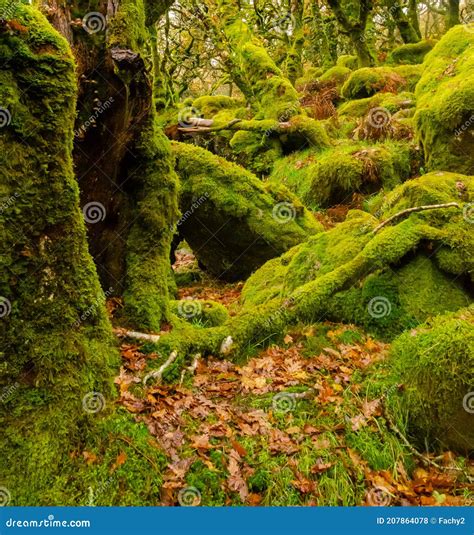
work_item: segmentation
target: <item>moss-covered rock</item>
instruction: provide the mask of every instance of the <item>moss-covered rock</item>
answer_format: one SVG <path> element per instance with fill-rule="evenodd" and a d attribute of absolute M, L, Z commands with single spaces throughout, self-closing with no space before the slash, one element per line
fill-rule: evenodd
<path fill-rule="evenodd" d="M 353 72 L 342 88 L 342 94 L 345 99 L 360 99 L 367 98 L 379 92 L 388 92 L 397 93 L 401 91 L 413 91 L 422 74 L 423 68 L 421 65 L 405 65 L 394 68 L 386 67 L 362 68 Z"/>
<path fill-rule="evenodd" d="M 273 172 L 269 179 L 270 183 L 283 184 L 299 197 L 307 206 L 313 209 L 330 206 L 349 200 L 355 192 L 364 193 L 372 193 L 380 188 L 391 189 L 411 176 L 411 147 L 405 143 L 387 142 L 383 144 L 371 145 L 361 142 L 341 145 L 321 152 L 310 150 L 293 154 L 276 162 Z"/>
<path fill-rule="evenodd" d="M 403 384 L 404 388 L 398 396 L 410 430 L 422 447 L 427 445 L 431 450 L 440 446 L 465 453 L 472 452 L 474 448 L 474 391 L 474 306 L 435 318 L 397 338 L 391 349 L 391 362 L 395 380 Z"/>
<path fill-rule="evenodd" d="M 346 273 L 351 260 L 366 255 L 376 241 L 387 243 L 380 251 L 379 267 L 366 272 L 359 271 L 349 288 L 340 288 L 326 297 L 323 316 L 330 319 L 356 323 L 384 338 L 389 338 L 424 321 L 429 317 L 449 310 L 453 311 L 468 305 L 472 299 L 468 278 L 474 267 L 472 254 L 473 240 L 469 222 L 464 219 L 461 208 L 450 208 L 446 210 L 431 210 L 412 215 L 397 227 L 404 228 L 408 238 L 410 227 L 423 222 L 442 231 L 435 243 L 420 244 L 416 250 L 404 248 L 401 252 L 393 254 L 390 249 L 397 246 L 390 239 L 390 234 L 396 230 L 386 226 L 376 238 L 370 230 L 376 222 L 371 215 L 357 211 L 351 212 L 345 222 L 326 232 L 313 237 L 266 264 L 247 280 L 242 293 L 244 309 L 250 310 L 254 307 L 280 303 L 290 300 L 305 287 L 333 277 L 337 273 Z M 409 207 L 446 202 L 459 201 L 456 183 L 461 181 L 466 184 L 468 200 L 474 197 L 472 178 L 451 174 L 441 176 L 433 174 L 405 182 L 388 195 L 381 211 L 382 220 Z M 451 276 L 452 271 L 446 270 L 432 250 L 444 250 L 444 255 L 464 258 L 464 264 L 458 267 L 457 276 Z M 436 194 L 435 180 L 439 185 L 440 194 Z"/>
<path fill-rule="evenodd" d="M 426 57 L 424 74 L 416 88 L 417 108 L 415 123 L 418 139 L 424 150 L 428 169 L 433 170 L 453 171 L 468 174 L 474 174 L 474 32 L 464 25 L 459 25 L 449 31 Z"/>
<path fill-rule="evenodd" d="M 320 76 L 318 81 L 323 83 L 332 84 L 339 88 L 343 86 L 344 82 L 348 79 L 352 72 L 350 68 L 343 66 L 338 65 L 333 67 L 326 71 Z"/>
<path fill-rule="evenodd" d="M 83 445 L 100 418 L 98 413 L 113 395 L 113 370 L 118 361 L 105 308 L 105 300 L 87 244 L 85 226 L 79 204 L 79 190 L 73 174 L 72 147 L 77 87 L 74 62 L 67 43 L 36 9 L 18 3 L 13 13 L 19 29 L 0 32 L 0 44 L 3 66 L 0 76 L 0 100 L 2 107 L 2 126 L 0 138 L 0 197 L 4 199 L 0 213 L 0 372 L 2 447 L 0 462 L 2 485 L 10 490 L 13 505 L 56 505 L 59 497 L 71 503 L 67 477 L 63 475 L 74 452 Z"/>
<path fill-rule="evenodd" d="M 226 308 L 219 303 L 207 300 L 184 299 L 177 301 L 171 301 L 170 306 L 172 313 L 187 321 L 207 327 L 212 327 L 222 325 L 228 320 L 229 316 Z"/>
<path fill-rule="evenodd" d="M 392 114 L 394 114 L 401 110 L 411 109 L 416 105 L 414 94 L 410 92 L 403 92 L 398 94 L 388 93 L 378 93 L 370 97 L 362 99 L 352 100 L 343 103 L 338 109 L 338 115 L 341 117 L 349 117 L 362 118 L 370 109 L 377 108 L 384 108 Z"/>
<path fill-rule="evenodd" d="M 410 43 L 399 46 L 392 51 L 388 58 L 388 62 L 390 63 L 402 65 L 414 65 L 423 63 L 426 54 L 432 50 L 436 43 L 435 40 L 427 39 L 414 43 Z"/>
<path fill-rule="evenodd" d="M 321 230 L 320 226 L 298 200 L 283 186 L 265 185 L 254 175 L 235 164 L 218 157 L 203 149 L 182 143 L 172 143 L 177 162 L 176 168 L 182 183 L 180 201 L 182 216 L 178 223 L 178 230 L 193 250 L 202 265 L 209 271 L 220 278 L 232 280 L 245 277 L 269 259 L 283 252 L 312 234 Z"/>

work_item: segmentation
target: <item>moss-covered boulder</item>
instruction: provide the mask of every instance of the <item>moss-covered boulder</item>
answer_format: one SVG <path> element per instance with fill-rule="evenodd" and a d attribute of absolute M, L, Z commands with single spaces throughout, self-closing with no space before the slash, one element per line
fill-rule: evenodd
<path fill-rule="evenodd" d="M 426 54 L 432 50 L 436 43 L 436 40 L 427 39 L 414 43 L 408 43 L 395 48 L 388 57 L 388 62 L 391 63 L 401 65 L 415 65 L 423 63 Z"/>
<path fill-rule="evenodd" d="M 342 88 L 342 96 L 347 99 L 358 99 L 367 98 L 379 92 L 388 92 L 397 93 L 401 91 L 413 91 L 423 72 L 423 65 L 404 65 L 392 68 L 386 67 L 362 68 L 353 72 Z"/>
<path fill-rule="evenodd" d="M 339 88 L 341 88 L 346 80 L 348 79 L 352 72 L 350 68 L 343 66 L 337 65 L 324 72 L 319 78 L 318 81 L 322 83 L 331 84 Z"/>
<path fill-rule="evenodd" d="M 195 324 L 207 327 L 212 327 L 222 325 L 228 320 L 229 316 L 226 308 L 219 303 L 209 300 L 185 299 L 174 301 L 170 302 L 171 311 L 180 318 Z"/>
<path fill-rule="evenodd" d="M 422 447 L 427 446 L 432 450 L 442 447 L 465 453 L 473 453 L 474 444 L 474 305 L 454 313 L 441 316 L 433 319 L 415 329 L 408 331 L 396 339 L 391 349 L 391 362 L 395 381 L 403 383 L 404 388 L 397 396 L 397 412 L 402 408 L 402 417 L 406 418 L 409 430 Z"/>
<path fill-rule="evenodd" d="M 321 227 L 299 201 L 283 186 L 264 185 L 256 176 L 237 165 L 214 155 L 204 149 L 183 143 L 173 143 L 173 151 L 176 157 L 176 169 L 181 179 L 180 203 L 182 216 L 178 222 L 177 229 L 191 247 L 202 266 L 217 277 L 228 280 L 243 279 L 269 259 L 282 253 L 294 245 L 303 241 L 310 235 L 320 231 Z"/>
<path fill-rule="evenodd" d="M 451 29 L 425 58 L 425 71 L 416 88 L 417 108 L 415 123 L 418 139 L 424 150 L 428 169 L 435 170 L 454 171 L 466 174 L 474 174 L 474 32 L 464 24 Z"/>
<path fill-rule="evenodd" d="M 391 189 L 411 176 L 412 149 L 408 144 L 391 142 L 374 145 L 361 142 L 340 145 L 321 152 L 310 150 L 293 154 L 277 161 L 269 180 L 270 184 L 283 184 L 299 197 L 304 204 L 313 209 L 330 206 L 350 201 L 354 193 L 372 193 L 382 188 Z"/>
<path fill-rule="evenodd" d="M 379 267 L 368 272 L 354 272 L 349 288 L 339 288 L 326 297 L 322 317 L 334 320 L 355 323 L 384 338 L 390 338 L 406 329 L 425 321 L 428 317 L 467 306 L 472 301 L 472 289 L 469 285 L 469 276 L 474 267 L 474 261 L 471 250 L 474 244 L 470 222 L 464 219 L 461 201 L 460 207 L 441 210 L 428 210 L 410 216 L 402 223 L 408 239 L 409 228 L 421 224 L 440 230 L 438 239 L 420 244 L 416 249 L 408 250 L 402 247 L 398 254 L 394 252 L 403 242 L 390 242 L 391 227 L 385 227 L 377 237 L 373 232 L 377 221 L 370 214 L 352 210 L 346 220 L 333 229 L 312 237 L 281 256 L 270 261 L 247 280 L 242 293 L 244 309 L 277 302 L 283 303 L 302 291 L 304 287 L 324 280 L 330 285 L 329 278 L 334 276 L 332 283 L 336 285 L 336 274 L 345 275 L 352 261 L 372 248 L 374 241 L 386 243 L 380 251 Z M 456 184 L 461 181 L 466 185 L 467 199 L 474 199 L 473 178 L 452 174 L 440 175 L 429 175 L 408 181 L 389 194 L 380 210 L 381 219 L 385 219 L 409 207 L 460 201 Z M 457 274 L 445 267 L 460 258 L 466 259 L 463 265 L 457 265 Z M 437 253 L 442 250 L 447 261 L 439 263 Z M 434 184 L 435 180 L 439 185 L 439 195 Z"/>
<path fill-rule="evenodd" d="M 4 32 L 3 20 L 0 32 L 0 47 L 3 65 L 0 75 L 0 95 L 2 126 L 0 134 L 0 235 L 0 426 L 2 430 L 2 453 L 0 457 L 1 485 L 9 489 L 13 505 L 51 505 L 70 500 L 66 492 L 71 481 L 64 474 L 73 452 L 81 448 L 100 417 L 97 413 L 106 406 L 114 391 L 111 378 L 118 361 L 105 308 L 105 300 L 87 244 L 85 226 L 79 204 L 79 190 L 73 174 L 72 149 L 76 94 L 75 66 L 68 44 L 36 9 L 18 3 L 14 13 L 16 26 Z"/>
<path fill-rule="evenodd" d="M 413 109 L 416 104 L 414 94 L 410 92 L 403 92 L 398 94 L 390 93 L 379 93 L 367 98 L 347 101 L 341 104 L 338 108 L 338 115 L 342 118 L 352 117 L 357 118 L 363 118 L 371 109 L 378 108 L 383 108 L 391 114 L 395 114 L 401 110 L 406 110 Z"/>

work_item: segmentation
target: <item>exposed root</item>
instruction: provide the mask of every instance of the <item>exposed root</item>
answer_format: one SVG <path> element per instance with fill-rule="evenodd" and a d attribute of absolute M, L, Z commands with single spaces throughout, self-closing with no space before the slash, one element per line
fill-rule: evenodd
<path fill-rule="evenodd" d="M 459 204 L 455 202 L 433 205 L 429 205 L 414 207 L 403 210 L 395 214 L 386 220 L 376 227 L 373 231 L 374 235 L 376 233 L 385 226 L 394 220 L 399 218 L 407 214 L 418 212 L 426 210 L 441 209 L 445 208 L 454 207 L 459 208 Z"/>

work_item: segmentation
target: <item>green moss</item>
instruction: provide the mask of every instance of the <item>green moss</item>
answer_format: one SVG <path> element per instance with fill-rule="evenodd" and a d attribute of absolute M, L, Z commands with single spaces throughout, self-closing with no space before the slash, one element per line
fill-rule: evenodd
<path fill-rule="evenodd" d="M 461 24 L 451 29 L 426 57 L 424 74 L 416 88 L 417 108 L 415 119 L 417 137 L 424 151 L 428 169 L 458 172 L 468 174 L 474 174 L 474 137 L 472 133 L 474 124 L 472 103 L 474 98 L 474 33 Z"/>
<path fill-rule="evenodd" d="M 135 220 L 132 225 L 127 240 L 126 273 L 126 285 L 124 293 L 125 313 L 127 320 L 136 327 L 159 331 L 162 323 L 168 319 L 168 305 L 170 282 L 170 246 L 173 232 L 170 228 L 170 222 L 178 218 L 177 193 L 177 178 L 173 170 L 173 159 L 171 153 L 170 143 L 156 123 L 155 116 L 151 114 L 134 149 L 135 160 L 135 174 L 136 193 Z"/>
<path fill-rule="evenodd" d="M 192 103 L 192 107 L 195 108 L 197 112 L 207 118 L 211 118 L 224 110 L 234 112 L 231 117 L 236 117 L 235 110 L 241 108 L 243 103 L 239 100 L 234 98 L 223 95 L 213 95 L 211 96 L 202 96 L 196 99 Z"/>
<path fill-rule="evenodd" d="M 338 65 L 333 67 L 328 70 L 319 78 L 319 82 L 327 83 L 331 83 L 338 87 L 342 87 L 345 81 L 348 79 L 352 72 L 350 68 L 343 66 Z"/>
<path fill-rule="evenodd" d="M 401 110 L 409 109 L 416 104 L 415 103 L 414 94 L 409 92 L 403 92 L 399 94 L 387 93 L 377 93 L 377 94 L 367 98 L 348 101 L 342 104 L 338 109 L 338 113 L 340 117 L 352 117 L 361 118 L 365 116 L 370 109 L 375 108 L 384 108 L 392 114 L 394 114 Z"/>
<path fill-rule="evenodd" d="M 182 187 L 180 202 L 182 216 L 178 226 L 181 234 L 192 248 L 202 265 L 214 275 L 227 279 L 234 279 L 246 276 L 270 258 L 283 252 L 321 228 L 303 206 L 286 188 L 266 186 L 254 175 L 235 164 L 218 157 L 203 149 L 182 143 L 172 143 L 173 151 L 177 159 L 177 171 L 181 179 Z"/>
<path fill-rule="evenodd" d="M 303 76 L 297 79 L 295 83 L 295 87 L 300 90 L 305 87 L 305 86 L 314 82 L 325 72 L 324 68 L 320 67 L 310 67 L 304 70 Z"/>
<path fill-rule="evenodd" d="M 337 66 L 341 67 L 345 67 L 355 71 L 358 67 L 358 60 L 357 56 L 351 55 L 342 55 L 338 57 L 337 62 Z"/>
<path fill-rule="evenodd" d="M 170 305 L 172 313 L 192 323 L 204 326 L 218 326 L 224 324 L 229 317 L 227 310 L 224 306 L 219 303 L 207 300 L 203 301 L 197 300 L 181 300 L 179 301 L 171 301 Z"/>
<path fill-rule="evenodd" d="M 390 54 L 388 58 L 389 63 L 408 65 L 414 65 L 423 63 L 423 61 L 427 53 L 430 52 L 437 42 L 431 39 L 427 39 L 414 43 L 410 43 L 402 45 L 394 49 Z"/>
<path fill-rule="evenodd" d="M 423 67 L 419 65 L 406 65 L 393 68 L 387 67 L 362 68 L 354 71 L 342 87 L 342 94 L 345 99 L 360 99 L 367 98 L 379 92 L 388 92 L 397 93 L 401 91 L 413 91 L 417 82 L 420 79 Z"/>
<path fill-rule="evenodd" d="M 455 256 L 464 258 L 463 271 L 457 274 L 467 276 L 473 271 L 472 254 L 473 240 L 468 221 L 464 220 L 461 209 L 427 211 L 412 215 L 394 227 L 386 227 L 374 236 L 370 230 L 376 222 L 369 214 L 357 211 L 350 212 L 346 220 L 333 229 L 312 237 L 280 257 L 269 262 L 248 279 L 242 293 L 244 310 L 250 314 L 256 307 L 267 310 L 264 321 L 276 331 L 295 314 L 299 319 L 324 317 L 336 321 L 344 321 L 361 325 L 382 338 L 389 338 L 424 321 L 430 316 L 466 306 L 472 300 L 468 290 L 462 286 L 462 280 L 450 276 L 451 271 L 441 271 L 442 264 L 430 252 L 430 248 L 443 250 L 444 257 Z M 432 174 L 408 181 L 388 194 L 380 217 L 384 219 L 406 208 L 436 202 L 453 202 L 458 196 L 455 184 L 460 179 L 467 184 L 468 196 L 472 195 L 472 178 L 447 174 L 443 176 Z M 434 240 L 425 248 L 416 237 L 419 231 Z M 440 191 L 437 197 L 430 196 L 431 191 Z M 322 301 L 314 299 L 318 291 Z M 436 180 L 440 186 L 433 186 Z"/>
<path fill-rule="evenodd" d="M 11 303 L 11 311 L 0 322 L 0 388 L 12 389 L 7 402 L 0 404 L 0 423 L 3 437 L 0 464 L 3 485 L 9 489 L 15 505 L 55 504 L 72 500 L 68 485 L 70 456 L 95 430 L 95 419 L 83 409 L 83 399 L 89 392 L 99 392 L 108 403 L 113 393 L 112 375 L 118 360 L 104 306 L 105 300 L 87 244 L 84 222 L 79 206 L 79 190 L 73 174 L 72 148 L 76 95 L 75 65 L 67 43 L 36 9 L 18 3 L 14 18 L 28 30 L 0 32 L 0 45 L 4 67 L 0 75 L 0 101 L 12 118 L 2 129 L 0 140 L 0 197 L 14 200 L 0 211 L 0 295 Z"/>
<path fill-rule="evenodd" d="M 284 184 L 302 200 L 310 208 L 325 207 L 344 202 L 355 192 L 369 193 L 381 188 L 390 189 L 411 175 L 411 157 L 409 144 L 388 142 L 371 146 L 366 143 L 361 143 L 343 144 L 319 153 L 310 150 L 292 155 L 277 161 L 270 179 L 270 183 Z"/>
<path fill-rule="evenodd" d="M 402 409 L 406 412 L 410 430 L 422 444 L 427 444 L 432 450 L 439 444 L 445 447 L 463 452 L 472 451 L 474 440 L 474 429 L 472 425 L 472 387 L 474 380 L 474 309 L 472 306 L 453 314 L 448 314 L 431 320 L 412 331 L 404 333 L 394 343 L 391 350 L 391 362 L 395 379 L 406 385 L 400 394 Z"/>

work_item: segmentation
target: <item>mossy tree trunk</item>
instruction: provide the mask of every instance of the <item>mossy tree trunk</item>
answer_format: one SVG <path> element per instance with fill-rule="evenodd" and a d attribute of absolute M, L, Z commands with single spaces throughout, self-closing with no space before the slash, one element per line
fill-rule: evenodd
<path fill-rule="evenodd" d="M 240 14 L 235 8 L 235 4 L 230 0 L 219 0 L 217 6 L 210 0 L 206 0 L 206 4 L 212 14 L 217 8 L 218 18 L 224 38 L 223 43 L 217 43 L 219 47 L 225 47 L 230 55 L 233 68 L 232 76 L 239 88 L 255 107 L 258 113 L 257 118 L 267 118 L 288 120 L 292 115 L 297 115 L 301 109 L 297 92 L 290 81 L 275 63 L 268 53 L 263 44 L 252 32 L 248 25 L 243 21 Z"/>
<path fill-rule="evenodd" d="M 452 27 L 461 23 L 460 18 L 460 0 L 448 0 L 447 25 L 448 29 Z"/>
<path fill-rule="evenodd" d="M 2 68 L 0 76 L 0 99 L 4 121 L 0 133 L 0 195 L 3 200 L 0 212 L 0 424 L 2 431 L 2 453 L 0 457 L 1 484 L 8 489 L 13 505 L 54 504 L 65 463 L 87 437 L 95 422 L 90 413 L 104 405 L 113 392 L 112 376 L 118 361 L 104 304 L 105 299 L 87 244 L 85 227 L 79 204 L 79 190 L 73 173 L 72 146 L 77 91 L 74 61 L 67 43 L 35 8 L 18 4 L 11 18 L 19 23 L 13 31 L 0 28 L 0 46 L 2 50 Z"/>
<path fill-rule="evenodd" d="M 392 2 L 390 1 L 386 4 L 392 17 L 396 24 L 402 39 L 405 44 L 418 42 L 422 37 L 413 25 L 409 15 L 405 13 L 402 5 L 397 2 Z"/>
<path fill-rule="evenodd" d="M 366 33 L 368 18 L 374 4 L 369 0 L 360 0 L 344 5 L 341 0 L 328 0 L 328 4 L 332 10 L 343 32 L 348 35 L 351 41 L 358 58 L 359 67 L 368 67 L 375 64 L 375 57 L 368 44 Z"/>
<path fill-rule="evenodd" d="M 322 16 L 320 2 L 319 0 L 312 0 L 311 5 L 311 24 L 312 28 L 310 40 L 313 44 L 313 54 L 316 56 L 321 58 L 322 66 L 328 68 L 336 63 L 337 57 L 333 53 L 327 31 L 325 22 Z"/>
<path fill-rule="evenodd" d="M 159 330 L 161 324 L 168 316 L 169 250 L 172 236 L 170 229 L 177 218 L 177 183 L 168 141 L 155 123 L 156 116 L 153 91 L 159 85 L 154 81 L 156 55 L 153 51 L 153 26 L 159 16 L 163 14 L 171 2 L 167 0 L 157 2 L 141 0 L 99 1 L 92 3 L 87 1 L 43 0 L 43 9 L 53 24 L 69 40 L 78 64 L 79 95 L 74 152 L 75 167 L 81 193 L 81 204 L 85 211 L 91 253 L 94 257 L 103 286 L 113 288 L 113 294 L 124 297 L 126 320 L 143 329 Z"/>

